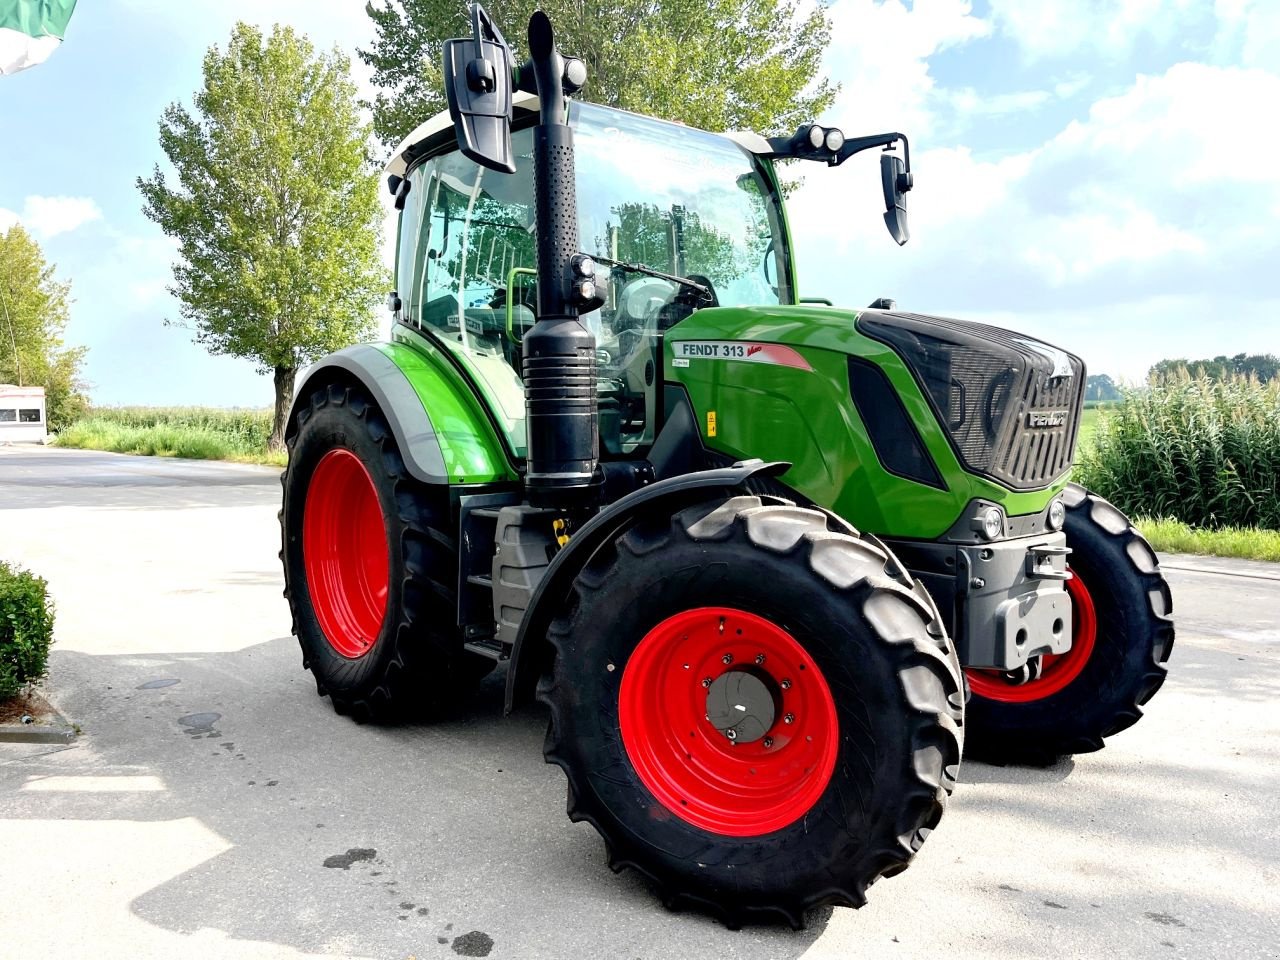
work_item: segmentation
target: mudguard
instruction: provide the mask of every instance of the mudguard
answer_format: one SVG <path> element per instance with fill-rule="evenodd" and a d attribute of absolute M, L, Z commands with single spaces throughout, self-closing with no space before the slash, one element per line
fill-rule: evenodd
<path fill-rule="evenodd" d="M 728 467 L 674 476 L 634 491 L 609 505 L 587 522 L 555 556 L 535 589 L 514 642 L 507 676 L 505 710 L 509 714 L 516 704 L 528 698 L 545 666 L 547 629 L 560 611 L 578 573 L 602 545 L 615 538 L 642 514 L 657 509 L 669 515 L 702 500 L 715 490 L 730 491 L 741 486 L 754 477 L 777 477 L 792 466 L 783 461 L 767 462 L 757 459 L 741 461 Z"/>
<path fill-rule="evenodd" d="M 315 388 L 335 383 L 359 384 L 368 390 L 387 420 L 410 475 L 420 481 L 433 484 L 481 483 L 518 477 L 503 451 L 502 445 L 469 386 L 453 367 L 435 357 L 401 343 L 359 344 L 330 354 L 309 369 L 295 391 L 295 407 L 290 413 L 287 435 L 297 430 L 297 408 Z M 433 411 L 441 420 L 433 423 Z"/>

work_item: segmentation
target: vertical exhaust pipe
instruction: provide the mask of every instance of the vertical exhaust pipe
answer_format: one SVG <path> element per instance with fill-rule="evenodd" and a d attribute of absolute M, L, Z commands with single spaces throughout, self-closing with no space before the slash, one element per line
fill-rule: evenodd
<path fill-rule="evenodd" d="M 535 212 L 537 227 L 538 311 L 536 323 L 523 339 L 523 374 L 526 403 L 527 453 L 526 490 L 533 505 L 568 508 L 587 503 L 598 465 L 599 449 L 595 338 L 580 321 L 573 294 L 572 258 L 579 252 L 576 206 L 573 132 L 568 124 L 563 86 L 564 60 L 556 49 L 552 26 L 544 12 L 536 11 L 529 22 L 529 47 L 540 103 L 540 121 L 533 131 L 533 157 Z"/>

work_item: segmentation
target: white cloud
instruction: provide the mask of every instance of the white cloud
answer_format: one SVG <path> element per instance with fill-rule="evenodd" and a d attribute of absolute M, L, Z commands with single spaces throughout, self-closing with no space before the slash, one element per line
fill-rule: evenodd
<path fill-rule="evenodd" d="M 1136 375 L 1182 330 L 1201 342 L 1231 333 L 1211 321 L 1216 294 L 1243 305 L 1216 311 L 1219 316 L 1249 314 L 1254 340 L 1240 348 L 1261 349 L 1261 303 L 1280 299 L 1280 236 L 1273 227 L 1280 204 L 1280 166 L 1259 160 L 1280 154 L 1280 128 L 1258 121 L 1257 104 L 1280 102 L 1280 76 L 1259 70 L 1181 63 L 1156 76 L 1139 76 L 1127 91 L 1095 102 L 1084 119 L 1070 123 L 1040 147 L 999 159 L 983 159 L 964 147 L 923 150 L 913 156 L 912 241 L 901 251 L 881 232 L 878 179 L 872 166 L 856 160 L 824 176 L 811 176 L 791 203 L 805 295 L 845 293 L 836 287 L 847 276 L 859 278 L 849 297 L 894 296 L 911 309 L 978 315 L 1005 308 L 1004 325 L 1046 335 L 1070 316 L 1085 321 L 1108 318 L 1089 342 L 1094 367 Z M 823 227 L 834 207 L 842 210 L 843 231 Z"/>
<path fill-rule="evenodd" d="M 22 213 L 17 213 L 0 207 L 0 229 L 6 230 L 15 223 L 20 223 L 41 241 L 76 229 L 85 224 L 102 218 L 102 212 L 92 198 L 59 196 L 49 197 L 33 195 L 25 198 Z"/>
<path fill-rule="evenodd" d="M 938 97 L 948 103 L 953 110 L 965 116 L 1004 116 L 1029 110 L 1043 105 L 1055 95 L 1046 90 L 1035 90 L 993 94 L 982 94 L 971 87 L 938 90 Z"/>
<path fill-rule="evenodd" d="M 1114 57 L 1129 51 L 1142 37 L 1166 44 L 1179 33 L 1188 19 L 1198 16 L 1203 10 L 1194 0 L 1039 0 L 990 0 L 992 20 L 1001 32 L 1017 43 L 1026 59 L 1062 58 L 1086 51 Z"/>
<path fill-rule="evenodd" d="M 918 0 L 909 9 L 899 0 L 837 0 L 828 8 L 834 30 L 824 63 L 828 75 L 843 86 L 827 119 L 847 130 L 906 130 L 924 136 L 933 126 L 933 114 L 928 102 L 935 85 L 927 60 L 938 52 L 990 34 L 990 24 L 973 15 L 969 0 Z"/>
<path fill-rule="evenodd" d="M 1214 10 L 1220 26 L 1214 42 L 1220 56 L 1230 57 L 1233 51 L 1238 48 L 1240 61 L 1244 66 L 1271 67 L 1280 62 L 1280 5 L 1273 0 L 1216 0 Z"/>

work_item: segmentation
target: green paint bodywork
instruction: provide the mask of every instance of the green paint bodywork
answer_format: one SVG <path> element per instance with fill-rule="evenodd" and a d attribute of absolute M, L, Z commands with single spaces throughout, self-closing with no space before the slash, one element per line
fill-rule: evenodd
<path fill-rule="evenodd" d="M 409 381 L 422 403 L 437 437 L 451 484 L 470 484 L 519 479 L 512 460 L 495 430 L 476 392 L 440 348 L 429 340 L 398 325 L 393 334 L 393 342 L 373 345 L 397 365 Z"/>
<path fill-rule="evenodd" d="M 952 526 L 968 503 L 978 497 L 1001 504 L 1010 516 L 1039 512 L 1066 484 L 1065 477 L 1043 491 L 1015 492 L 964 471 L 914 376 L 893 349 L 856 331 L 857 310 L 803 306 L 712 308 L 699 311 L 669 330 L 665 339 L 664 377 L 686 388 L 706 446 L 734 458 L 756 457 L 793 463 L 781 481 L 864 530 L 893 537 L 935 539 Z M 884 371 L 916 426 L 948 489 L 942 490 L 889 474 L 881 465 L 850 395 L 848 359 L 851 354 L 874 362 Z M 688 366 L 673 367 L 673 343 L 686 340 L 734 340 L 791 345 L 812 366 L 812 370 L 727 359 L 691 359 Z M 708 436 L 708 413 L 715 412 L 716 436 Z"/>

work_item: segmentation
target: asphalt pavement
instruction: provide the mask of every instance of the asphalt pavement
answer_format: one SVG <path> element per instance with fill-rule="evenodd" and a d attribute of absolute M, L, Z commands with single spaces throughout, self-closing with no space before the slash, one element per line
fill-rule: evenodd
<path fill-rule="evenodd" d="M 697 914 L 668 913 L 635 874 L 613 875 L 593 828 L 566 819 L 564 776 L 541 760 L 545 715 L 535 707 L 503 719 L 501 674 L 488 680 L 467 712 L 435 726 L 358 727 L 318 697 L 291 635 L 277 554 L 278 470 L 55 449 L 0 447 L 0 554 L 47 577 L 59 611 L 48 698 L 84 731 L 70 748 L 0 743 L 0 958 L 294 958 L 303 956 L 557 958 L 1068 958 L 1280 957 L 1280 566 L 1165 557 L 1179 630 L 1168 681 L 1139 724 L 1096 753 L 1041 770 L 966 763 L 948 812 L 907 873 L 872 887 L 867 908 L 815 911 L 805 931 L 763 926 L 732 932 Z"/>

